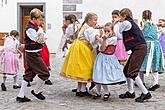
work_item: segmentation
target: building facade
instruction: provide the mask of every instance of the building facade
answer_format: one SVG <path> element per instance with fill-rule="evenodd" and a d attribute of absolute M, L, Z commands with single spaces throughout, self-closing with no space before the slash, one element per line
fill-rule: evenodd
<path fill-rule="evenodd" d="M 62 30 L 61 28 L 63 24 L 63 17 L 67 14 L 72 13 L 77 15 L 81 24 L 83 21 L 84 16 L 89 12 L 95 12 L 99 17 L 98 22 L 99 24 L 103 24 L 109 21 L 111 21 L 111 12 L 115 9 L 119 9 L 119 10 L 125 7 L 127 7 L 131 9 L 133 13 L 134 17 L 137 21 L 137 22 L 141 20 L 142 12 L 142 11 L 146 9 L 150 9 L 152 11 L 153 15 L 153 21 L 157 23 L 158 18 L 165 18 L 165 14 L 164 12 L 165 8 L 164 3 L 165 5 L 165 0 L 112 0 L 1 0 L 0 3 L 1 3 L 0 10 L 0 33 L 4 33 L 8 32 L 13 29 L 17 29 L 21 34 L 20 35 L 20 40 L 23 44 L 24 40 L 23 42 L 24 37 L 23 32 L 27 22 L 29 19 L 29 14 L 30 10 L 34 8 L 38 8 L 44 12 L 46 16 L 46 24 L 47 28 L 46 31 L 48 38 L 48 39 L 47 43 L 51 53 L 56 53 L 61 40 L 62 34 Z"/>

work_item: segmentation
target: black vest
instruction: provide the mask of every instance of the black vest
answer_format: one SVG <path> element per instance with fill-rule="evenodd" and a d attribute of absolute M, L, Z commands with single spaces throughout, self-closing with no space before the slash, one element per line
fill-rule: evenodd
<path fill-rule="evenodd" d="M 132 25 L 131 29 L 127 31 L 124 31 L 122 32 L 123 36 L 123 40 L 125 47 L 127 51 L 132 49 L 134 47 L 141 44 L 146 44 L 146 41 L 145 40 L 142 32 L 138 26 L 133 20 L 132 18 L 128 18 L 125 20 L 128 20 Z"/>
<path fill-rule="evenodd" d="M 43 46 L 43 45 L 31 40 L 27 35 L 26 32 L 29 28 L 31 28 L 37 31 L 38 31 L 38 29 L 34 24 L 29 21 L 26 27 L 25 32 L 25 50 L 37 50 L 42 48 Z"/>

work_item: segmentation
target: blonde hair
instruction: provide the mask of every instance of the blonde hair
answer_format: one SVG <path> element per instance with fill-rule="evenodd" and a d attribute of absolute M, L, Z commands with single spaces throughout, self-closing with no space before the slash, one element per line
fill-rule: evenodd
<path fill-rule="evenodd" d="M 40 9 L 35 8 L 33 9 L 32 9 L 30 13 L 30 17 L 31 19 L 35 18 L 36 19 L 40 18 L 41 15 L 42 17 L 42 11 L 38 10 Z"/>
<path fill-rule="evenodd" d="M 121 16 L 125 16 L 126 18 L 130 18 L 129 17 L 133 19 L 132 11 L 128 8 L 122 8 L 124 9 L 120 10 L 120 14 Z"/>
<path fill-rule="evenodd" d="M 89 19 L 93 19 L 94 16 L 98 17 L 97 16 L 97 14 L 90 12 L 92 13 L 87 13 L 86 17 L 85 15 L 85 20 L 83 20 L 87 23 Z"/>
<path fill-rule="evenodd" d="M 81 26 L 80 29 L 81 31 L 82 26 L 83 26 L 86 22 L 87 24 L 89 19 L 93 19 L 94 16 L 98 17 L 97 16 L 97 14 L 90 12 L 91 13 L 87 13 L 87 15 L 85 17 L 84 21 Z"/>

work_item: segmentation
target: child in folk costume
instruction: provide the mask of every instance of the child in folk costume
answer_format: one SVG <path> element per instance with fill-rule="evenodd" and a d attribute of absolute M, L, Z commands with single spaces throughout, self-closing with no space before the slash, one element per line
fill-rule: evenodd
<path fill-rule="evenodd" d="M 39 52 L 42 58 L 42 59 L 47 67 L 48 70 L 51 70 L 50 65 L 50 54 L 48 48 L 46 44 L 46 41 L 43 45 L 43 46 L 40 52 Z M 45 33 L 46 27 L 45 26 L 44 19 L 44 15 L 42 12 L 42 19 L 43 19 L 41 23 L 37 32 L 39 34 L 44 34 L 45 39 L 47 40 L 47 37 Z M 25 52 L 25 48 L 23 43 L 22 46 L 22 52 L 24 53 L 23 56 L 24 63 L 24 67 L 26 70 L 26 65 Z M 52 82 L 50 80 L 46 80 L 45 83 L 45 84 L 50 85 L 52 85 Z M 27 87 L 31 86 L 30 82 L 29 81 L 27 86 L 29 86 Z"/>
<path fill-rule="evenodd" d="M 85 18 L 85 20 L 80 30 L 78 37 L 78 39 L 74 41 L 69 50 L 69 52 L 67 55 L 63 66 L 60 75 L 66 78 L 79 81 L 78 82 L 76 96 L 84 97 L 83 96 L 89 95 L 89 94 L 86 89 L 86 84 L 91 81 L 92 77 L 93 66 L 94 62 L 94 55 L 92 51 L 97 47 L 96 40 L 96 35 L 100 34 L 98 33 L 100 32 L 96 29 L 94 29 L 97 23 L 97 15 L 94 13 L 88 13 Z"/>
<path fill-rule="evenodd" d="M 124 64 L 123 65 L 125 64 L 128 57 L 128 54 L 125 49 L 123 42 L 122 34 L 119 32 L 119 23 L 121 22 L 116 22 L 116 24 L 114 26 L 114 32 L 116 36 L 118 39 L 116 49 L 114 54 L 117 58 L 119 60 L 120 64 Z M 113 22 L 118 21 L 119 17 L 119 10 L 114 10 L 112 13 L 112 23 L 115 23 Z"/>
<path fill-rule="evenodd" d="M 65 48 L 68 50 L 69 50 L 70 47 L 74 40 L 77 38 L 80 25 L 79 21 L 78 21 L 76 16 L 73 14 L 69 14 L 65 19 L 68 25 L 66 29 L 66 31 L 64 35 L 65 42 L 62 49 L 62 50 L 66 52 L 64 54 L 63 58 L 64 57 L 69 53 L 67 52 L 69 51 L 65 51 Z"/>
<path fill-rule="evenodd" d="M 125 66 L 124 67 L 124 73 L 126 77 L 127 82 L 128 90 L 126 93 L 119 95 L 119 98 L 123 98 L 121 99 L 128 98 L 135 98 L 134 86 L 134 82 L 132 81 L 135 81 L 139 88 L 142 92 L 142 93 L 139 97 L 134 100 L 137 102 L 144 102 L 144 101 L 149 99 L 152 97 L 150 93 L 143 84 L 139 76 L 138 75 L 140 68 L 146 55 L 147 51 L 146 41 L 145 40 L 142 32 L 136 23 L 134 22 L 131 10 L 127 8 L 125 8 L 120 11 L 120 21 L 121 23 L 119 27 L 119 31 L 121 32 L 123 36 L 123 40 L 126 50 L 126 51 L 131 50 L 132 52 Z"/>
<path fill-rule="evenodd" d="M 104 30 L 105 34 L 106 35 L 102 36 L 104 37 L 99 39 L 100 47 L 100 52 L 97 56 L 95 60 L 93 71 L 93 76 L 92 78 L 93 80 L 96 84 L 97 92 L 96 97 L 101 97 L 100 90 L 101 92 L 101 87 L 103 87 L 104 91 L 103 101 L 107 101 L 110 95 L 108 88 L 108 85 L 117 84 L 126 82 L 125 79 L 125 77 L 121 66 L 118 60 L 114 54 L 117 43 L 117 37 L 113 35 L 112 36 L 113 31 L 112 29 L 113 27 L 111 23 L 106 23 L 105 26 Z"/>
<path fill-rule="evenodd" d="M 50 55 L 46 42 L 43 44 L 42 50 L 40 52 L 42 59 L 47 67 L 48 70 L 51 70 L 50 63 Z M 41 24 L 40 25 L 38 32 L 38 34 L 41 33 L 39 34 L 44 34 L 44 36 L 46 39 L 47 41 L 47 37 L 45 33 L 46 33 L 46 28 L 44 20 L 45 17 L 43 12 L 42 14 L 42 17 L 43 19 Z M 52 85 L 51 79 L 50 81 L 49 79 L 45 81 L 45 84 L 50 85 Z"/>
<path fill-rule="evenodd" d="M 144 36 L 145 39 L 147 43 L 147 55 L 146 55 L 143 63 L 140 70 L 143 73 L 139 73 L 143 81 L 144 79 L 144 72 L 148 76 L 150 72 L 151 74 L 152 75 L 154 80 L 153 81 L 153 85 L 147 90 L 153 91 L 160 87 L 159 83 L 158 82 L 158 72 L 159 74 L 164 72 L 164 63 L 162 50 L 160 44 L 158 40 L 158 37 L 157 26 L 154 24 L 153 23 L 151 19 L 152 19 L 152 12 L 149 10 L 145 10 L 142 15 L 143 19 L 143 21 L 141 23 L 142 29 Z"/>
<path fill-rule="evenodd" d="M 164 54 L 165 52 L 165 19 L 159 19 L 158 26 L 159 37 L 159 41 L 163 51 Z"/>
<path fill-rule="evenodd" d="M 38 79 L 36 84 L 34 88 L 31 92 L 34 96 L 41 100 L 45 100 L 45 96 L 42 94 L 41 90 L 44 85 L 44 81 L 49 79 L 50 74 L 49 76 L 49 71 L 43 61 L 41 56 L 39 52 L 40 52 L 43 46 L 44 41 L 45 43 L 45 38 L 43 34 L 38 34 L 37 32 L 41 23 L 43 19 L 42 18 L 42 13 L 39 9 L 35 8 L 36 9 L 32 9 L 30 13 L 30 17 L 31 17 L 27 25 L 25 32 L 25 51 L 26 67 L 25 74 L 23 77 L 21 88 L 19 93 L 16 99 L 16 101 L 21 102 L 28 102 L 32 100 L 28 98 L 25 95 L 26 90 L 28 82 L 31 81 L 33 81 L 33 78 L 37 75 L 38 75 Z"/>
<path fill-rule="evenodd" d="M 4 44 L 3 48 L 0 53 L 0 61 L 1 65 L 0 63 L 1 68 L 0 72 L 3 73 L 3 81 L 1 85 L 1 87 L 2 91 L 6 91 L 7 90 L 5 84 L 7 76 L 5 75 L 13 75 L 14 80 L 13 89 L 21 88 L 20 87 L 17 83 L 17 75 L 19 68 L 18 59 L 16 55 L 19 51 L 20 55 L 19 58 L 21 58 L 22 54 L 18 49 L 19 45 L 19 41 L 18 40 L 19 35 L 18 31 L 14 30 L 13 29 L 10 33 L 10 35 L 5 37 L 4 40 Z"/>

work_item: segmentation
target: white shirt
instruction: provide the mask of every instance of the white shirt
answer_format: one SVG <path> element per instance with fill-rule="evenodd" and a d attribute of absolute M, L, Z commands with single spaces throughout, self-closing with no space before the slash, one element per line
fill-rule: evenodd
<path fill-rule="evenodd" d="M 36 42 L 37 41 L 39 36 L 41 33 L 39 33 L 34 29 L 30 28 L 27 30 L 26 31 L 27 36 L 31 39 L 31 40 Z M 24 51 L 31 52 L 38 52 L 42 49 L 39 49 L 35 50 L 26 50 Z"/>
<path fill-rule="evenodd" d="M 67 28 L 66 29 L 66 34 L 64 36 L 65 41 L 68 37 L 69 38 L 72 34 L 73 36 L 73 33 L 77 31 L 79 26 L 79 23 L 76 22 L 75 25 L 75 31 L 73 27 L 74 25 L 73 24 L 69 24 Z"/>
<path fill-rule="evenodd" d="M 126 20 L 122 22 L 119 24 L 119 32 L 122 34 L 123 31 L 127 31 L 131 29 L 132 25 L 128 20 Z"/>

